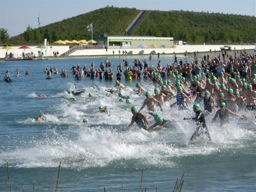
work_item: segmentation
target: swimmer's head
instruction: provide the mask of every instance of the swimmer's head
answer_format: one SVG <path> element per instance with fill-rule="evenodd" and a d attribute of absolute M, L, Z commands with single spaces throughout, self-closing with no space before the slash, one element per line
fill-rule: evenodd
<path fill-rule="evenodd" d="M 134 106 L 131 107 L 131 111 L 138 111 L 138 107 L 134 105 Z"/>
<path fill-rule="evenodd" d="M 232 88 L 229 88 L 228 91 L 230 94 L 234 94 L 232 93 L 234 92 Z"/>
<path fill-rule="evenodd" d="M 154 91 L 155 93 L 159 93 L 160 92 L 159 88 L 155 88 Z"/>
<path fill-rule="evenodd" d="M 118 85 L 121 83 L 117 80 L 116 83 Z"/>
<path fill-rule="evenodd" d="M 200 105 L 197 103 L 196 102 L 193 106 L 193 110 L 196 111 L 200 110 Z"/>
<path fill-rule="evenodd" d="M 251 84 L 247 84 L 247 89 L 252 90 L 252 85 Z"/>
<path fill-rule="evenodd" d="M 104 107 L 101 106 L 99 106 L 99 110 L 100 110 Z"/>
<path fill-rule="evenodd" d="M 207 96 L 211 96 L 211 94 L 207 89 L 205 92 L 206 97 Z"/>
<path fill-rule="evenodd" d="M 156 122 L 162 122 L 164 120 L 163 117 L 162 117 L 157 113 L 153 115 Z"/>
<path fill-rule="evenodd" d="M 177 89 L 177 91 L 182 91 L 182 87 L 180 86 L 178 86 Z"/>
<path fill-rule="evenodd" d="M 220 94 L 220 97 L 224 97 L 224 93 L 222 91 Z"/>
<path fill-rule="evenodd" d="M 146 91 L 145 94 L 145 96 L 150 96 L 151 95 L 149 91 Z"/>
<path fill-rule="evenodd" d="M 140 83 L 136 83 L 136 87 L 139 87 L 140 85 Z"/>
<path fill-rule="evenodd" d="M 119 101 L 122 102 L 123 102 L 123 98 L 119 98 Z"/>
<path fill-rule="evenodd" d="M 88 118 L 84 118 L 83 121 L 83 123 L 86 123 L 90 120 Z"/>
<path fill-rule="evenodd" d="M 226 107 L 226 103 L 222 101 L 220 104 L 220 107 Z"/>

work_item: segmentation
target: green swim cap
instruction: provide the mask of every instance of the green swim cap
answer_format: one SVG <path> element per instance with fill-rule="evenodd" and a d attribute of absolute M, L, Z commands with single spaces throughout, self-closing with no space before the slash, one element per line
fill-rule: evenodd
<path fill-rule="evenodd" d="M 145 94 L 145 96 L 150 96 L 151 95 L 149 91 L 146 91 Z"/>
<path fill-rule="evenodd" d="M 123 100 L 123 98 L 119 98 L 119 101 L 122 102 Z"/>
<path fill-rule="evenodd" d="M 122 93 L 120 91 L 118 95 L 120 98 L 122 95 Z"/>
<path fill-rule="evenodd" d="M 103 108 L 102 106 L 99 106 L 99 110 Z"/>
<path fill-rule="evenodd" d="M 247 89 L 252 89 L 252 85 L 251 84 L 247 84 Z"/>
<path fill-rule="evenodd" d="M 160 92 L 159 88 L 155 88 L 154 90 L 155 94 L 156 92 Z"/>
<path fill-rule="evenodd" d="M 219 88 L 218 84 L 215 83 L 214 85 L 215 86 L 213 87 L 218 89 Z"/>
<path fill-rule="evenodd" d="M 233 94 L 233 89 L 231 88 L 229 88 L 228 91 L 230 94 Z"/>
<path fill-rule="evenodd" d="M 162 117 L 157 113 L 153 115 L 156 122 L 162 122 L 164 120 L 163 117 Z"/>
<path fill-rule="evenodd" d="M 113 93 L 114 93 L 114 89 L 111 89 L 110 92 Z"/>
<path fill-rule="evenodd" d="M 167 84 L 170 84 L 172 82 L 169 80 L 167 80 Z"/>
<path fill-rule="evenodd" d="M 208 78 L 207 77 L 206 82 L 210 83 L 210 79 Z"/>
<path fill-rule="evenodd" d="M 180 86 L 178 86 L 177 89 L 178 91 L 182 91 L 182 87 Z"/>
<path fill-rule="evenodd" d="M 193 106 L 193 109 L 198 110 L 200 110 L 200 105 L 197 103 L 196 102 Z"/>
<path fill-rule="evenodd" d="M 127 98 L 126 101 L 126 103 L 131 103 L 130 99 Z"/>
<path fill-rule="evenodd" d="M 207 90 L 206 89 L 205 94 L 210 96 L 212 94 Z"/>
<path fill-rule="evenodd" d="M 83 121 L 83 123 L 85 123 L 89 121 L 89 119 L 88 118 L 84 118 Z"/>
<path fill-rule="evenodd" d="M 238 90 L 237 92 L 236 90 L 235 95 L 239 95 L 240 94 Z"/>
<path fill-rule="evenodd" d="M 222 89 L 226 89 L 226 86 L 222 83 L 220 86 Z"/>
<path fill-rule="evenodd" d="M 138 111 L 138 107 L 136 106 L 132 106 L 131 109 L 131 111 Z"/>
<path fill-rule="evenodd" d="M 116 84 L 120 84 L 121 83 L 117 80 L 116 79 Z"/>
<path fill-rule="evenodd" d="M 197 86 L 201 84 L 200 83 L 199 81 L 196 81 L 196 84 Z"/>
<path fill-rule="evenodd" d="M 220 104 L 220 107 L 226 107 L 226 103 L 222 101 Z"/>
<path fill-rule="evenodd" d="M 166 86 L 164 85 L 162 85 L 162 89 L 166 89 Z"/>
<path fill-rule="evenodd" d="M 136 87 L 139 87 L 140 85 L 140 83 L 136 83 Z"/>
<path fill-rule="evenodd" d="M 233 78 L 232 77 L 231 82 L 235 83 L 237 81 Z"/>
<path fill-rule="evenodd" d="M 130 99 L 130 96 L 127 96 L 127 99 Z"/>

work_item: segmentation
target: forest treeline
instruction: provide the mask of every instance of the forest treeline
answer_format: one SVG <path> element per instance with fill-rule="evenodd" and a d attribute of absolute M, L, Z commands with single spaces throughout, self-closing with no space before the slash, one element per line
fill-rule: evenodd
<path fill-rule="evenodd" d="M 256 43 L 256 17 L 250 16 L 214 13 L 183 11 L 147 11 L 138 26 L 130 34 L 126 34 L 125 30 L 141 10 L 126 8 L 117 8 L 108 6 L 104 8 L 70 18 L 38 28 L 34 29 L 28 26 L 23 33 L 17 36 L 9 38 L 1 38 L 0 40 L 2 44 L 25 44 L 32 45 L 42 43 L 45 38 L 51 43 L 58 40 L 73 40 L 90 39 L 91 33 L 86 29 L 89 24 L 93 23 L 93 35 L 96 38 L 103 34 L 112 35 L 148 36 L 167 37 L 174 37 L 175 40 L 182 40 L 191 44 L 204 43 L 211 43 L 215 44 L 220 43 L 230 44 L 237 43 Z"/>

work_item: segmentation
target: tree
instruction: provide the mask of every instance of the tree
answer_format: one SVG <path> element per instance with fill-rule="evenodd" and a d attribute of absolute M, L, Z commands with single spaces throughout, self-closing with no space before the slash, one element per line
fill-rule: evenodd
<path fill-rule="evenodd" d="M 8 30 L 3 28 L 0 28 L 0 40 L 4 45 L 9 39 L 9 37 Z"/>
<path fill-rule="evenodd" d="M 35 36 L 34 31 L 30 26 L 29 24 L 25 32 L 24 33 L 24 37 L 26 42 L 30 42 L 33 41 Z"/>

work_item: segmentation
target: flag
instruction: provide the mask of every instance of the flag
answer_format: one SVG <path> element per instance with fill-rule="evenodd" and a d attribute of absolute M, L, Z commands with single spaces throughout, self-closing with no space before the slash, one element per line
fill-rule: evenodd
<path fill-rule="evenodd" d="M 92 23 L 87 26 L 87 30 L 88 32 L 92 32 L 93 28 L 93 24 Z"/>

